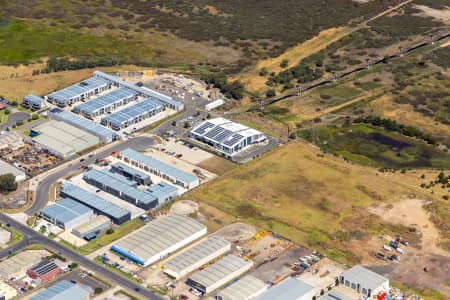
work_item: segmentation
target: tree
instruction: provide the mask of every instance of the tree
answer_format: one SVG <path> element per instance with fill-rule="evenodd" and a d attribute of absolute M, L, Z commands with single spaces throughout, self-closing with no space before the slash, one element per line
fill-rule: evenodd
<path fill-rule="evenodd" d="M 190 127 L 190 126 L 189 122 L 185 122 L 184 124 L 184 128 L 186 128 L 186 129 Z"/>
<path fill-rule="evenodd" d="M 6 109 L 5 111 L 5 115 L 9 115 L 11 112 L 11 110 L 10 109 Z"/>
<path fill-rule="evenodd" d="M 283 59 L 280 64 L 281 69 L 282 68 L 286 68 L 288 66 L 289 62 L 289 60 L 287 59 Z"/>
<path fill-rule="evenodd" d="M 9 173 L 2 175 L 0 175 L 0 192 L 8 192 L 15 191 L 17 188 L 17 184 L 15 180 L 15 176 L 13 174 Z"/>
<path fill-rule="evenodd" d="M 20 126 L 23 125 L 23 121 L 21 120 L 17 120 L 16 122 L 16 126 Z"/>
<path fill-rule="evenodd" d="M 277 94 L 276 93 L 274 89 L 269 89 L 266 93 L 266 97 L 269 98 L 273 97 Z"/>
<path fill-rule="evenodd" d="M 101 287 L 97 287 L 94 289 L 94 293 L 96 294 L 100 294 L 104 291 L 103 290 Z"/>
<path fill-rule="evenodd" d="M 260 69 L 259 74 L 259 75 L 263 77 L 268 75 L 268 69 L 265 67 L 264 67 Z"/>
<path fill-rule="evenodd" d="M 69 266 L 70 269 L 74 269 L 78 267 L 78 264 L 74 262 L 72 262 Z"/>
<path fill-rule="evenodd" d="M 37 114 L 32 114 L 32 120 L 36 120 L 39 119 L 39 115 Z"/>
<path fill-rule="evenodd" d="M 106 232 L 106 234 L 110 234 L 114 233 L 114 229 L 113 228 L 109 228 Z"/>
<path fill-rule="evenodd" d="M 175 127 L 176 125 L 176 121 L 172 121 L 171 125 Z"/>

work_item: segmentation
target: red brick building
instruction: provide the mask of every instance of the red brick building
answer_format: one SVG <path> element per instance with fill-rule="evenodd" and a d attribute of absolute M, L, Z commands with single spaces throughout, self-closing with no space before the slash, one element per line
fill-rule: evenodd
<path fill-rule="evenodd" d="M 53 278 L 59 274 L 61 273 L 61 269 L 57 266 L 53 260 L 44 260 L 30 268 L 27 272 L 27 275 L 31 278 L 35 280 L 37 280 L 41 283 L 45 282 Z"/>

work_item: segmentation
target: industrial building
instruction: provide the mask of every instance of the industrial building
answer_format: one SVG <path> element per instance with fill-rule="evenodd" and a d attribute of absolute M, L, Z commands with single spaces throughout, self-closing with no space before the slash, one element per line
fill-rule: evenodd
<path fill-rule="evenodd" d="M 92 290 L 89 286 L 79 285 L 74 282 L 66 280 L 61 280 L 40 292 L 34 296 L 29 299 L 32 300 L 63 300 L 61 299 L 68 300 L 86 300 L 90 299 L 90 294 L 94 292 Z"/>
<path fill-rule="evenodd" d="M 193 247 L 170 259 L 164 265 L 163 272 L 177 279 L 184 276 L 223 254 L 231 250 L 231 243 L 222 237 L 216 236 L 211 236 Z"/>
<path fill-rule="evenodd" d="M 59 107 L 63 107 L 71 105 L 79 101 L 83 101 L 110 88 L 111 87 L 111 83 L 104 79 L 99 77 L 92 77 L 81 82 L 73 85 L 52 93 L 47 96 L 47 101 L 54 104 L 58 105 Z"/>
<path fill-rule="evenodd" d="M 183 187 L 187 189 L 191 189 L 197 187 L 200 183 L 199 178 L 195 176 L 180 170 L 176 168 L 158 160 L 146 155 L 140 153 L 132 149 L 128 148 L 120 152 L 120 156 L 122 160 L 131 165 L 145 171 L 160 177 L 171 182 L 175 184 Z"/>
<path fill-rule="evenodd" d="M 0 175 L 11 174 L 14 176 L 15 176 L 15 181 L 18 183 L 24 181 L 26 178 L 26 174 L 22 171 L 15 167 L 9 164 L 2 160 L 0 160 Z"/>
<path fill-rule="evenodd" d="M 22 137 L 19 134 L 14 131 L 4 131 L 0 132 L 0 149 L 7 148 L 9 148 L 13 150 L 16 150 L 24 146 L 24 142 Z"/>
<path fill-rule="evenodd" d="M 101 170 L 92 169 L 85 172 L 83 176 L 84 180 L 100 189 L 105 191 L 140 208 L 147 210 L 154 208 L 158 205 L 158 199 L 148 192 L 139 189 L 134 186 L 135 182 L 119 174 Z M 127 182 L 134 183 L 129 185 Z"/>
<path fill-rule="evenodd" d="M 59 121 L 51 120 L 34 128 L 32 131 L 37 134 L 32 141 L 44 149 L 57 156 L 64 158 L 72 158 L 77 153 L 94 146 L 99 143 L 99 139 L 95 136 L 68 124 Z"/>
<path fill-rule="evenodd" d="M 24 275 L 29 267 L 35 265 L 41 261 L 41 255 L 36 251 L 21 251 L 15 255 L 8 258 L 0 262 L 0 276 L 2 280 L 8 280 L 13 277 L 20 278 Z"/>
<path fill-rule="evenodd" d="M 216 100 L 206 104 L 205 106 L 205 110 L 210 111 L 218 107 L 219 107 L 225 103 L 223 99 L 220 99 Z"/>
<path fill-rule="evenodd" d="M 255 298 L 255 300 L 311 300 L 315 296 L 315 292 L 314 287 L 300 280 L 298 280 L 292 277 L 288 277 L 281 282 Z"/>
<path fill-rule="evenodd" d="M 124 87 L 115 90 L 91 100 L 76 106 L 72 109 L 72 112 L 82 115 L 87 118 L 94 119 L 94 118 L 110 112 L 116 109 L 121 106 L 125 105 L 130 102 L 137 99 L 137 95 L 136 92 Z"/>
<path fill-rule="evenodd" d="M 137 231 L 130 234 L 124 238 L 114 243 L 111 250 L 143 266 L 146 266 L 160 260 L 206 234 L 207 230 L 206 226 L 193 219 L 183 215 L 169 214 L 170 215 L 160 217 L 146 225 Z"/>
<path fill-rule="evenodd" d="M 62 272 L 61 268 L 57 266 L 55 262 L 52 260 L 47 260 L 44 260 L 33 266 L 28 270 L 27 271 L 27 276 L 33 279 L 38 284 L 40 284 L 52 279 Z"/>
<path fill-rule="evenodd" d="M 341 293 L 335 291 L 331 291 L 327 293 L 318 297 L 317 300 L 351 300 L 353 299 Z"/>
<path fill-rule="evenodd" d="M 107 144 L 112 142 L 117 139 L 117 135 L 113 131 L 102 126 L 92 121 L 90 121 L 72 113 L 63 110 L 58 108 L 53 108 L 55 109 L 51 109 L 47 112 L 47 116 L 51 119 L 61 121 L 71 125 L 87 132 L 93 135 L 98 137 L 101 142 Z"/>
<path fill-rule="evenodd" d="M 22 106 L 29 109 L 33 111 L 36 111 L 42 109 L 46 107 L 45 101 L 46 100 L 41 97 L 34 95 L 28 95 L 23 98 Z"/>
<path fill-rule="evenodd" d="M 119 162 L 112 165 L 111 166 L 111 171 L 118 173 L 136 182 L 141 185 L 147 185 L 151 184 L 151 179 L 149 175 L 144 173 L 129 166 L 123 163 Z"/>
<path fill-rule="evenodd" d="M 139 96 L 147 98 L 147 97 L 155 99 L 163 102 L 165 106 L 173 110 L 180 111 L 184 109 L 183 103 L 175 100 L 171 97 L 160 93 L 150 89 L 144 87 L 140 87 L 131 83 L 129 83 L 119 78 L 119 77 L 108 74 L 101 71 L 94 71 L 92 76 L 102 78 L 112 83 L 112 85 L 120 87 L 126 87 L 138 93 Z"/>
<path fill-rule="evenodd" d="M 9 285 L 2 281 L 0 281 L 0 299 L 7 300 L 13 299 L 13 298 L 17 297 L 17 290 Z"/>
<path fill-rule="evenodd" d="M 202 270 L 195 273 L 189 277 L 186 283 L 205 295 L 210 293 L 241 275 L 250 269 L 254 263 L 250 260 L 246 260 L 231 254 L 230 254 Z"/>
<path fill-rule="evenodd" d="M 163 182 L 161 182 L 157 184 L 153 184 L 146 190 L 158 199 L 158 205 L 161 205 L 175 198 L 179 195 L 179 193 L 178 189 L 174 186 L 170 184 Z"/>
<path fill-rule="evenodd" d="M 66 198 L 59 201 L 52 205 L 48 206 L 40 211 L 40 216 L 51 223 L 60 227 L 66 230 L 70 229 L 78 225 L 86 222 L 90 220 L 94 217 L 94 213 L 92 209 L 73 200 L 68 198 Z"/>
<path fill-rule="evenodd" d="M 389 279 L 370 270 L 361 266 L 357 265 L 344 272 L 339 276 L 339 280 L 341 284 L 347 286 L 361 294 L 368 297 L 379 294 L 381 292 L 389 291 Z"/>
<path fill-rule="evenodd" d="M 133 105 L 113 113 L 106 116 L 101 119 L 101 124 L 114 130 L 118 131 L 126 128 L 138 123 L 155 115 L 163 111 L 164 109 L 164 105 L 161 101 L 151 98 L 147 98 Z"/>
<path fill-rule="evenodd" d="M 110 219 L 116 224 L 119 225 L 130 220 L 131 220 L 131 212 L 115 204 L 70 183 L 66 183 L 62 185 L 60 193 L 62 197 L 69 198 L 79 202 L 88 207 L 92 209 L 96 214 L 105 216 Z"/>
<path fill-rule="evenodd" d="M 222 290 L 214 297 L 218 300 L 251 300 L 264 292 L 268 289 L 268 285 L 267 285 L 262 281 L 250 275 L 246 275 Z"/>
<path fill-rule="evenodd" d="M 261 132 L 238 123 L 222 118 L 214 118 L 216 119 L 207 120 L 194 127 L 189 134 L 190 138 L 198 140 L 212 147 L 216 150 L 228 156 L 230 156 L 250 146 L 261 142 L 265 140 L 266 136 Z"/>
<path fill-rule="evenodd" d="M 103 215 L 99 215 L 94 218 L 86 223 L 77 226 L 72 229 L 72 233 L 75 235 L 88 241 L 94 239 L 98 236 L 104 232 L 110 227 L 112 223 L 110 219 Z"/>

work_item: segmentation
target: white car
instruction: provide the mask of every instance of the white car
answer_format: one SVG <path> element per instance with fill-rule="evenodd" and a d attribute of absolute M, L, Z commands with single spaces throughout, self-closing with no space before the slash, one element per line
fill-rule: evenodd
<path fill-rule="evenodd" d="M 398 253 L 403 254 L 404 254 L 404 253 L 403 249 L 402 249 L 398 247 L 397 246 L 396 250 Z"/>
<path fill-rule="evenodd" d="M 200 297 L 201 295 L 202 297 L 202 293 L 196 289 L 194 288 L 192 288 L 188 291 L 195 295 Z"/>
<path fill-rule="evenodd" d="M 390 246 L 384 245 L 383 248 L 385 251 L 391 251 L 392 249 Z"/>

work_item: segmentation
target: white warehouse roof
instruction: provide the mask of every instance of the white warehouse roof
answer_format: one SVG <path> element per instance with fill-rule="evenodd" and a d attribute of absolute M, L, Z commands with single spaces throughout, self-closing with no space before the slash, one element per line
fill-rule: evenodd
<path fill-rule="evenodd" d="M 189 242 L 207 233 L 206 226 L 195 220 L 183 215 L 171 214 L 169 215 L 160 217 L 146 225 L 139 230 L 129 235 L 115 243 L 111 248 L 114 251 L 126 256 L 143 265 L 149 264 L 160 259 L 169 253 L 166 252 L 173 252 L 187 244 L 186 240 L 193 238 Z"/>
<path fill-rule="evenodd" d="M 262 281 L 250 275 L 247 275 L 240 279 L 236 282 L 230 285 L 218 293 L 216 297 L 219 300 L 245 300 L 252 299 L 266 290 L 267 290 L 268 286 Z"/>
<path fill-rule="evenodd" d="M 376 289 L 388 281 L 388 278 L 385 277 L 370 270 L 359 265 L 357 265 L 342 273 L 342 275 L 347 282 L 347 280 L 353 283 L 359 283 L 362 287 L 367 288 L 374 290 Z"/>
<path fill-rule="evenodd" d="M 314 293 L 314 288 L 310 285 L 300 280 L 290 277 L 288 277 L 280 283 L 273 287 L 269 289 L 265 292 L 256 298 L 256 300 L 290 300 L 307 299 L 308 296 Z"/>
<path fill-rule="evenodd" d="M 17 182 L 24 181 L 26 178 L 26 174 L 22 171 L 15 167 L 2 160 L 0 160 L 0 175 L 11 174 L 15 176 L 16 183 Z"/>

